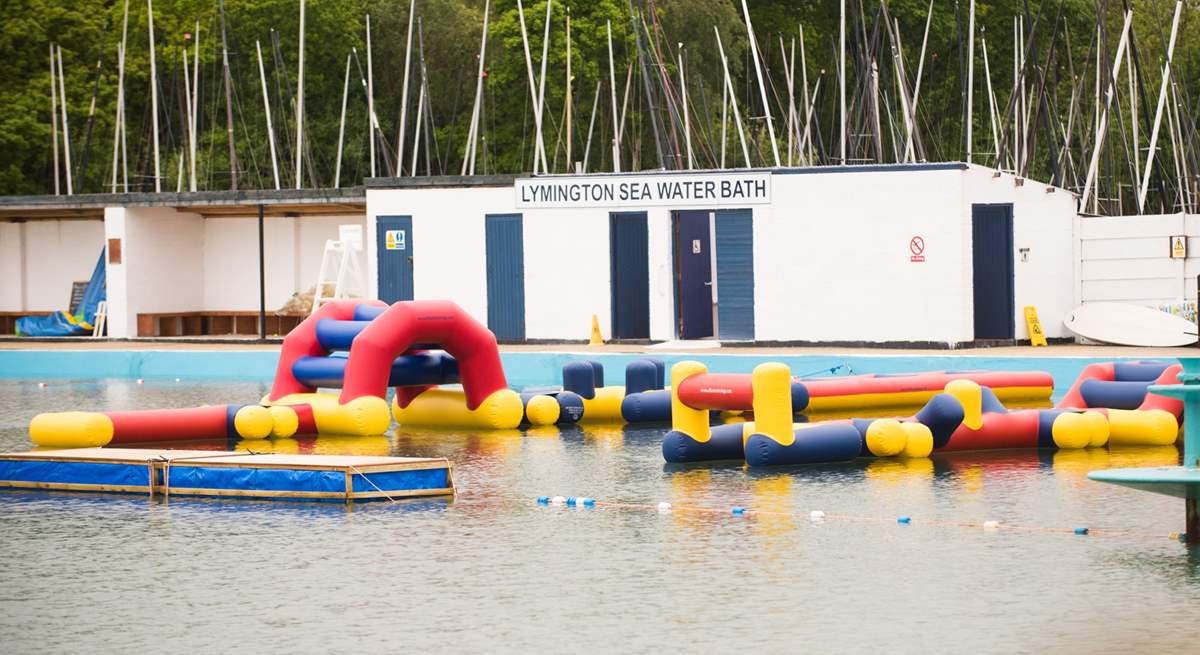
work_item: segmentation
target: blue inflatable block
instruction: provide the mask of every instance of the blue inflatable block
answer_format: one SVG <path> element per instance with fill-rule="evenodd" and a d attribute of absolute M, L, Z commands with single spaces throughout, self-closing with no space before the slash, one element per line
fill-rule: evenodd
<path fill-rule="evenodd" d="M 783 446 L 774 440 L 761 434 L 752 434 L 745 444 L 745 459 L 751 467 L 841 462 L 853 460 L 860 453 L 860 437 L 857 429 L 849 423 L 830 423 L 822 425 L 795 430 L 795 440 L 790 446 Z"/>
<path fill-rule="evenodd" d="M 791 385 L 792 409 L 793 413 L 802 412 L 807 408 L 810 398 L 807 388 L 803 383 L 797 380 L 792 380 Z"/>
<path fill-rule="evenodd" d="M 354 321 L 371 321 L 384 313 L 388 308 L 388 306 L 381 306 L 361 304 L 355 307 L 354 316 Z"/>
<path fill-rule="evenodd" d="M 677 463 L 729 460 L 741 460 L 744 455 L 741 424 L 728 424 L 712 427 L 709 441 L 702 443 L 681 432 L 671 431 L 666 434 L 662 443 L 663 458 L 668 462 Z"/>
<path fill-rule="evenodd" d="M 457 362 L 452 356 L 440 351 L 407 355 L 396 358 L 392 365 L 388 384 L 393 387 L 450 384 L 461 382 Z M 310 387 L 341 388 L 348 359 L 340 357 L 301 357 L 292 365 L 292 372 L 298 381 Z"/>
<path fill-rule="evenodd" d="M 993 390 L 988 387 L 981 387 L 981 411 L 984 413 L 1008 413 L 1007 409 L 998 398 L 995 394 Z"/>
<path fill-rule="evenodd" d="M 671 391 L 663 389 L 639 392 L 626 395 L 622 401 L 621 412 L 623 418 L 630 423 L 670 422 L 672 415 Z"/>
<path fill-rule="evenodd" d="M 573 361 L 564 365 L 562 370 L 563 378 L 563 388 L 588 399 L 593 399 L 595 395 L 595 388 L 602 385 L 602 370 L 600 375 L 601 383 L 597 385 L 595 368 L 592 362 L 586 361 Z"/>
<path fill-rule="evenodd" d="M 351 346 L 354 339 L 371 321 L 343 321 L 325 318 L 317 322 L 315 330 L 318 343 L 325 351 L 348 350 Z"/>
<path fill-rule="evenodd" d="M 1117 382 L 1151 382 L 1155 380 L 1171 365 L 1167 362 L 1157 361 L 1141 361 L 1137 362 L 1114 362 L 1114 377 Z"/>
<path fill-rule="evenodd" d="M 1106 408 L 1132 410 L 1137 408 L 1144 402 L 1147 391 L 1152 381 L 1122 381 L 1118 382 L 1095 380 L 1086 380 L 1079 386 L 1079 391 L 1084 401 L 1088 407 Z"/>
<path fill-rule="evenodd" d="M 560 406 L 559 424 L 573 424 L 578 422 L 582 418 L 584 410 L 583 399 L 577 394 L 570 391 L 564 391 L 558 393 L 554 396 Z"/>
<path fill-rule="evenodd" d="M 1069 410 L 1061 410 L 1052 409 L 1048 410 L 1040 410 L 1038 416 L 1038 448 L 1056 448 L 1052 432 L 1053 424 L 1058 416 L 1064 413 L 1068 413 Z"/>
<path fill-rule="evenodd" d="M 955 397 L 945 393 L 941 393 L 934 396 L 915 416 L 916 420 L 929 428 L 933 436 L 935 450 L 945 446 L 949 441 L 953 433 L 960 425 L 964 418 L 964 411 L 962 405 Z"/>
<path fill-rule="evenodd" d="M 661 364 L 656 365 L 654 361 L 646 359 L 638 359 L 627 364 L 625 371 L 625 389 L 627 395 L 653 390 L 663 389 Z"/>

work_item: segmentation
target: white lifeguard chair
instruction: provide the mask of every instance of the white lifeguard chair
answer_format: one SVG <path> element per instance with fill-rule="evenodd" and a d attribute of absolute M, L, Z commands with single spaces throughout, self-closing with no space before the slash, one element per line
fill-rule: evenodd
<path fill-rule="evenodd" d="M 315 288 L 311 312 L 315 313 L 322 303 L 330 301 L 349 298 L 349 288 L 363 294 L 366 286 L 360 256 L 363 250 L 363 229 L 360 224 L 339 225 L 339 238 L 335 240 L 326 240 Z M 324 293 L 325 285 L 330 283 L 334 285 L 333 293 L 327 297 Z M 332 272 L 336 274 L 332 279 L 328 277 Z"/>

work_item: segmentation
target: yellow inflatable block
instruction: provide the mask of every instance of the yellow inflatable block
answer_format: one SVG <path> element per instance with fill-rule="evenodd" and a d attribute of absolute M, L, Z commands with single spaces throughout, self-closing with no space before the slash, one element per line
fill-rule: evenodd
<path fill-rule="evenodd" d="M 270 436 L 272 438 L 288 438 L 294 436 L 298 430 L 299 424 L 299 419 L 296 413 L 292 408 L 285 406 L 273 406 L 268 408 L 272 418 L 273 424 Z"/>
<path fill-rule="evenodd" d="M 531 398 L 525 406 L 525 416 L 531 426 L 546 426 L 556 424 L 560 416 L 561 409 L 557 400 L 550 396 L 538 395 Z"/>
<path fill-rule="evenodd" d="M 964 410 L 963 424 L 974 431 L 982 427 L 982 394 L 980 386 L 973 381 L 962 379 L 949 382 L 945 388 L 945 392 L 953 396 L 960 401 Z"/>
<path fill-rule="evenodd" d="M 272 413 L 268 408 L 256 405 L 249 405 L 239 409 L 235 415 L 234 420 L 235 430 L 240 437 L 247 439 L 263 439 L 271 435 L 274 424 Z"/>
<path fill-rule="evenodd" d="M 752 404 L 757 432 L 774 440 L 781 445 L 786 446 L 791 445 L 795 439 L 792 427 L 793 423 L 793 415 L 791 397 L 791 375 L 789 367 L 781 363 L 769 362 L 756 366 L 751 377 L 753 397 Z"/>
<path fill-rule="evenodd" d="M 897 455 L 904 451 L 908 438 L 907 433 L 900 422 L 894 419 L 881 419 L 873 421 L 868 427 L 865 436 L 865 440 L 868 450 L 877 457 L 887 457 Z"/>
<path fill-rule="evenodd" d="M 514 390 L 504 389 L 496 391 L 474 410 L 467 409 L 465 394 L 461 389 L 448 389 L 434 388 L 421 393 L 406 408 L 400 408 L 393 399 L 393 413 L 397 422 L 405 426 L 423 426 L 489 429 L 513 429 L 519 425 L 524 415 L 524 407 L 518 394 Z"/>
<path fill-rule="evenodd" d="M 701 443 L 706 443 L 710 438 L 709 415 L 707 410 L 698 410 L 687 405 L 680 400 L 676 391 L 685 379 L 694 375 L 707 373 L 707 368 L 704 364 L 693 361 L 681 361 L 672 366 L 671 373 L 672 430 L 688 435 L 694 440 Z"/>
<path fill-rule="evenodd" d="M 1173 414 L 1164 410 L 1123 410 L 1111 409 L 1107 411 L 1109 426 L 1109 444 L 1119 446 L 1142 445 L 1174 445 L 1178 431 L 1178 424 Z"/>
<path fill-rule="evenodd" d="M 581 423 L 625 423 L 624 419 L 621 413 L 621 405 L 625 395 L 625 388 L 621 386 L 608 386 L 595 389 L 594 399 L 583 398 L 583 414 L 580 420 Z"/>
<path fill-rule="evenodd" d="M 35 445 L 68 448 L 104 446 L 110 442 L 113 436 L 113 425 L 111 419 L 104 414 L 92 412 L 57 412 L 38 414 L 32 420 L 30 426 L 30 436 Z"/>
<path fill-rule="evenodd" d="M 1056 446 L 1061 449 L 1082 449 L 1088 446 L 1092 438 L 1090 432 L 1094 422 L 1082 413 L 1069 413 L 1059 414 L 1054 420 L 1051 429 L 1052 438 Z"/>
<path fill-rule="evenodd" d="M 306 404 L 312 406 L 314 419 L 319 434 L 369 436 L 385 434 L 391 425 L 391 416 L 387 401 L 382 398 L 371 396 L 363 396 L 343 405 L 338 402 L 338 395 L 327 393 L 299 393 L 289 395 L 273 402 L 265 397 L 261 404 L 268 406 Z"/>
<path fill-rule="evenodd" d="M 915 422 L 906 422 L 900 424 L 906 436 L 905 446 L 899 455 L 906 458 L 927 458 L 932 452 L 934 444 L 933 436 L 930 430 L 926 425 Z"/>

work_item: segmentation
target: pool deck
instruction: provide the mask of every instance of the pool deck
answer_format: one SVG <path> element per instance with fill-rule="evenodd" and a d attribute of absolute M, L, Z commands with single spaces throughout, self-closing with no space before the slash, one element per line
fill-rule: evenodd
<path fill-rule="evenodd" d="M 843 347 L 821 346 L 740 346 L 679 343 L 650 345 L 617 343 L 592 346 L 576 342 L 565 343 L 515 344 L 501 345 L 501 352 L 598 353 L 661 355 L 685 353 L 699 355 L 783 355 L 932 356 L 1015 357 L 1146 358 L 1150 359 L 1200 356 L 1200 347 L 1159 348 L 1135 347 L 1089 344 L 1058 344 L 1044 347 L 1008 346 L 949 349 Z M 278 351 L 281 347 L 278 339 L 265 342 L 241 338 L 196 340 L 167 338 L 124 340 L 100 340 L 83 337 L 46 339 L 0 339 L 0 350 L 55 350 L 138 351 L 180 350 L 197 351 Z"/>

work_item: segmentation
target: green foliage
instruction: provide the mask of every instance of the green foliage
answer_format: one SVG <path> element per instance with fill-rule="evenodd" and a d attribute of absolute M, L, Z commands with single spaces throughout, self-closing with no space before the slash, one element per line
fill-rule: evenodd
<path fill-rule="evenodd" d="M 612 170 L 613 94 L 624 118 L 621 169 L 676 168 L 684 152 L 678 62 L 684 59 L 689 113 L 697 167 L 719 164 L 724 72 L 713 27 L 719 32 L 755 166 L 773 163 L 740 0 L 592 0 L 554 3 L 546 70 L 543 133 L 552 171 L 565 173 L 585 158 L 591 114 L 595 111 L 588 170 Z M 123 1 L 8 0 L 0 43 L 0 194 L 53 193 L 49 49 L 52 42 L 62 46 L 75 192 L 108 192 L 111 183 Z M 306 7 L 305 133 L 312 162 L 305 164 L 304 186 L 333 184 L 347 57 L 351 57 L 341 181 L 350 186 L 371 175 L 365 80 L 367 60 L 364 15 L 371 13 L 378 175 L 395 174 L 410 0 L 308 0 Z M 1014 20 L 1029 10 L 1026 27 L 1039 25 L 1033 55 L 1048 79 L 1046 95 L 1064 124 L 1071 110 L 1073 79 L 1079 80 L 1072 149 L 1074 159 L 1084 156 L 1093 106 L 1097 15 L 1100 19 L 1105 68 L 1121 31 L 1121 3 L 1086 0 L 979 0 L 977 7 L 974 150 L 983 162 L 994 156 L 988 94 L 990 80 L 999 114 L 1006 114 L 1013 84 Z M 225 12 L 240 188 L 274 187 L 255 42 L 262 46 L 282 187 L 295 185 L 295 91 L 298 83 L 298 0 L 227 0 Z M 162 189 L 187 188 L 188 112 L 184 98 L 184 48 L 190 63 L 200 23 L 198 189 L 231 187 L 218 0 L 159 0 L 154 3 Z M 836 161 L 838 2 L 831 0 L 756 0 L 749 2 L 778 141 L 785 142 L 787 87 L 784 70 L 795 46 L 795 94 L 802 114 L 799 33 L 802 26 L 809 94 L 821 84 L 813 111 L 817 160 Z M 484 0 L 417 0 L 429 92 L 421 148 L 430 147 L 428 169 L 435 174 L 460 172 L 473 105 Z M 516 0 L 496 0 L 490 8 L 477 174 L 529 172 L 534 160 L 534 115 Z M 965 48 L 968 1 L 934 0 L 917 121 L 926 160 L 961 160 L 965 155 Z M 882 16 L 879 0 L 849 0 L 848 93 L 851 113 L 864 123 L 850 125 L 851 147 L 877 159 L 863 103 L 871 84 L 862 43 L 878 40 L 884 161 L 894 161 L 904 129 L 888 39 L 874 34 Z M 153 190 L 150 71 L 146 2 L 130 3 L 125 75 L 129 182 L 131 190 Z M 1153 108 L 1174 4 L 1172 0 L 1136 2 L 1134 27 L 1144 103 Z M 916 77 L 929 0 L 889 0 L 887 10 L 899 29 L 909 85 Z M 1200 53 L 1195 8 L 1186 13 L 1176 53 L 1175 76 L 1184 108 L 1196 102 Z M 419 40 L 414 32 L 402 172 L 409 174 L 420 89 Z M 540 76 L 546 0 L 530 0 L 523 11 L 535 81 Z M 1054 147 L 1043 136 L 1031 155 L 1030 174 L 1047 179 L 1059 174 Z M 727 165 L 743 164 L 735 128 L 726 124 Z M 569 3 L 572 87 L 567 98 L 566 24 Z M 611 22 L 614 90 L 610 81 L 607 27 Z M 1128 124 L 1128 97 L 1115 106 Z M 991 79 L 982 65 L 985 42 Z M 427 170 L 424 152 L 417 170 Z"/>

